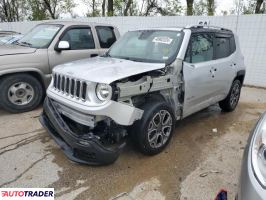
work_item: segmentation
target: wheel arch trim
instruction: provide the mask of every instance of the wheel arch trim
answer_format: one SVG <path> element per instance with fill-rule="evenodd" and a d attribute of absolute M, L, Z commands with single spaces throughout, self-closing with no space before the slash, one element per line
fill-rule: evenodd
<path fill-rule="evenodd" d="M 46 77 L 41 70 L 34 68 L 16 68 L 12 69 L 4 70 L 0 71 L 0 79 L 6 76 L 11 75 L 19 74 L 23 73 L 32 75 L 36 74 L 37 76 L 38 77 L 34 76 L 34 77 L 38 79 L 44 88 L 44 91 L 47 86 L 47 84 L 45 80 L 46 80 Z"/>

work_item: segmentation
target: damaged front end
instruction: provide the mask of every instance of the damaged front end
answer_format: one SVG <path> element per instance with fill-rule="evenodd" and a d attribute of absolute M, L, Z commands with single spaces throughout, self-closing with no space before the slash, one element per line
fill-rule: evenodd
<path fill-rule="evenodd" d="M 92 165 L 105 165 L 113 163 L 118 157 L 122 149 L 126 144 L 124 139 L 125 134 L 125 130 L 121 127 L 110 120 L 106 120 L 98 123 L 96 127 L 92 128 L 76 122 L 67 117 L 59 112 L 56 106 L 56 102 L 51 99 L 47 97 L 44 102 L 43 108 L 44 110 L 40 118 L 41 124 L 45 127 L 56 142 L 62 149 L 67 157 L 71 160 L 80 163 Z M 113 131 L 116 131 L 116 134 L 113 134 Z M 104 123 L 109 123 L 108 125 Z"/>

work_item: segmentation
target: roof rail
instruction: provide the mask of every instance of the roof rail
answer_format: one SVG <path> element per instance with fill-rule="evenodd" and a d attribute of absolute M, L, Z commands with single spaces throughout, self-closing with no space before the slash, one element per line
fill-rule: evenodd
<path fill-rule="evenodd" d="M 197 25 L 199 24 L 195 25 L 189 25 L 184 28 L 190 29 L 188 28 L 211 28 L 221 30 L 233 32 L 229 29 L 217 26 L 213 26 L 207 25 L 209 26 Z"/>

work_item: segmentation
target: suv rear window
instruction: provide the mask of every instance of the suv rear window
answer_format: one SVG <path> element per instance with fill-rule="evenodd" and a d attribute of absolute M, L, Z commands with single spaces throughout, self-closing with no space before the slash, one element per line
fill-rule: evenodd
<path fill-rule="evenodd" d="M 102 48 L 110 48 L 112 44 L 116 41 L 116 39 L 113 29 L 113 27 L 106 27 L 102 26 L 98 26 L 97 25 L 96 30 L 99 40 L 101 49 Z"/>

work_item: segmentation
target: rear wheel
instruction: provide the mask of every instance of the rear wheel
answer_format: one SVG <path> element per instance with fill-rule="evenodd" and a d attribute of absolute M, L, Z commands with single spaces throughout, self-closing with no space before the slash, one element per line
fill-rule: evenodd
<path fill-rule="evenodd" d="M 43 88 L 40 82 L 35 78 L 30 75 L 26 74 L 14 74 L 16 75 L 11 75 L 3 78 L 0 83 L 0 91 L 1 107 L 8 111 L 13 113 L 17 113 L 24 112 L 32 110 L 38 106 L 43 98 L 44 92 Z"/>
<path fill-rule="evenodd" d="M 238 103 L 240 97 L 241 89 L 242 85 L 240 81 L 236 79 L 233 83 L 231 87 L 230 91 L 226 98 L 222 101 L 219 102 L 219 105 L 222 110 L 226 112 L 230 112 L 234 110 L 236 107 Z"/>
<path fill-rule="evenodd" d="M 171 107 L 170 107 L 164 102 L 151 102 L 143 106 L 144 113 L 142 119 L 135 124 L 135 135 L 132 136 L 137 138 L 135 140 L 141 152 L 147 155 L 152 155 L 160 153 L 168 144 L 170 141 L 175 128 L 175 118 Z"/>

